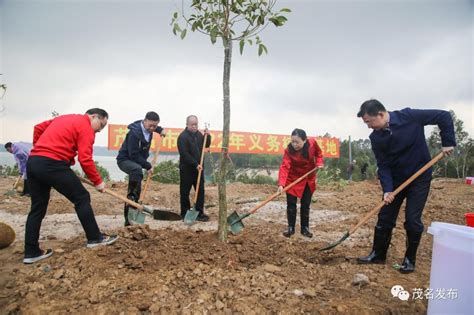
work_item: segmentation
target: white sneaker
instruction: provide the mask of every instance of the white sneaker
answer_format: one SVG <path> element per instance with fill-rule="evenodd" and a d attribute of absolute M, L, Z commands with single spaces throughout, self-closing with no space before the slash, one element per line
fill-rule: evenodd
<path fill-rule="evenodd" d="M 120 236 L 114 235 L 108 235 L 102 234 L 102 239 L 98 240 L 92 240 L 87 242 L 87 248 L 92 248 L 103 245 L 110 245 L 116 242 L 119 237 Z"/>
<path fill-rule="evenodd" d="M 43 254 L 39 256 L 33 257 L 26 257 L 23 259 L 23 263 L 26 264 L 32 264 L 41 260 L 45 259 L 49 257 L 53 254 L 53 250 L 52 249 L 48 249 L 45 251 L 43 251 Z"/>

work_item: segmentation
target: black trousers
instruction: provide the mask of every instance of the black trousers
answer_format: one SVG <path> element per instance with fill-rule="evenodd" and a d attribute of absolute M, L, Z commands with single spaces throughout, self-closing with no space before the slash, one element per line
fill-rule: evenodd
<path fill-rule="evenodd" d="M 181 214 L 183 217 L 191 207 L 189 197 L 190 191 L 192 187 L 196 188 L 198 173 L 197 169 L 180 169 L 180 198 Z M 201 175 L 198 196 L 196 204 L 196 210 L 203 213 L 204 208 L 204 192 L 205 194 L 204 185 L 204 177 L 203 170 Z"/>
<path fill-rule="evenodd" d="M 383 207 L 379 213 L 378 218 L 377 226 L 384 228 L 394 228 L 396 225 L 396 221 L 403 202 L 406 198 L 405 219 L 404 226 L 406 230 L 417 232 L 423 232 L 424 228 L 422 221 L 422 212 L 429 194 L 431 177 L 424 176 L 415 180 L 397 195 L 392 203 Z"/>
<path fill-rule="evenodd" d="M 309 227 L 309 214 L 312 195 L 311 191 L 308 185 L 306 185 L 300 203 L 301 201 L 300 213 L 301 227 Z M 288 225 L 294 227 L 296 221 L 297 203 L 297 197 L 287 193 L 287 205 Z"/>
<path fill-rule="evenodd" d="M 126 160 L 118 162 L 118 168 L 130 176 L 129 177 L 130 181 L 137 181 L 141 182 L 143 178 L 143 173 L 142 166 L 139 164 L 133 161 L 129 160 Z"/>
<path fill-rule="evenodd" d="M 46 214 L 49 201 L 51 188 L 53 188 L 63 195 L 74 204 L 75 210 L 88 240 L 97 240 L 101 238 L 101 233 L 97 224 L 90 202 L 90 193 L 85 189 L 76 175 L 65 161 L 58 161 L 46 157 L 36 156 L 30 156 L 27 163 L 27 173 L 31 194 L 31 209 L 28 215 L 25 230 L 25 257 L 34 257 L 42 254 L 38 241 L 42 220 Z"/>
<path fill-rule="evenodd" d="M 141 184 L 143 177 L 143 171 L 141 165 L 133 161 L 129 160 L 125 160 L 118 163 L 119 168 L 124 172 L 129 175 L 129 178 L 127 194 L 127 198 L 133 201 L 138 202 L 140 197 L 141 191 Z M 136 209 L 125 202 L 124 207 L 124 214 L 125 224 L 127 225 L 129 224 L 128 215 L 130 206 L 134 209 Z"/>

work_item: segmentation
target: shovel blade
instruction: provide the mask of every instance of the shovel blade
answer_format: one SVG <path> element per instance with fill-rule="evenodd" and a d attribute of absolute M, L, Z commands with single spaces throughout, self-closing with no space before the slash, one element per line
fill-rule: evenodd
<path fill-rule="evenodd" d="M 130 208 L 129 207 L 128 218 L 128 219 L 134 223 L 139 224 L 144 224 L 146 215 L 142 212 L 138 210 Z"/>
<path fill-rule="evenodd" d="M 242 218 L 235 210 L 234 212 L 230 214 L 227 218 L 227 223 L 229 224 L 231 233 L 235 235 L 239 233 L 243 230 L 244 226 L 243 222 L 242 221 L 243 216 Z"/>
<path fill-rule="evenodd" d="M 324 251 L 329 250 L 335 247 L 341 243 L 349 237 L 349 232 L 346 232 L 341 239 L 334 243 L 330 244 L 325 247 L 322 248 L 318 251 Z"/>
<path fill-rule="evenodd" d="M 180 215 L 173 212 L 167 210 L 155 209 L 153 211 L 153 217 L 155 220 L 172 221 L 179 221 L 182 219 Z"/>
<path fill-rule="evenodd" d="M 199 212 L 193 207 L 187 211 L 184 219 L 184 223 L 188 225 L 190 225 L 195 222 L 198 216 Z"/>

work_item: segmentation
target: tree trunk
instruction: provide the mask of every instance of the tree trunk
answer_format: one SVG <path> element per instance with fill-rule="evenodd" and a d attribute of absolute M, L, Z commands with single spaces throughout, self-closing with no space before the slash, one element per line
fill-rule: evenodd
<path fill-rule="evenodd" d="M 219 208 L 218 237 L 219 241 L 225 241 L 227 238 L 227 211 L 226 188 L 226 179 L 228 156 L 229 135 L 230 125 L 230 76 L 232 53 L 232 40 L 224 40 L 224 48 L 225 56 L 224 61 L 223 84 L 223 132 L 222 149 L 219 162 L 220 164 L 220 170 L 218 184 Z"/>

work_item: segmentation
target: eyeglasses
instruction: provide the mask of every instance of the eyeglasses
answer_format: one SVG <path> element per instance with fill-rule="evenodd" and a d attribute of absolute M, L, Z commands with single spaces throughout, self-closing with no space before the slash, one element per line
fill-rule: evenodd
<path fill-rule="evenodd" d="M 107 122 L 102 120 L 99 116 L 96 116 L 96 117 L 98 120 L 100 124 L 100 130 L 103 130 L 107 124 Z"/>

